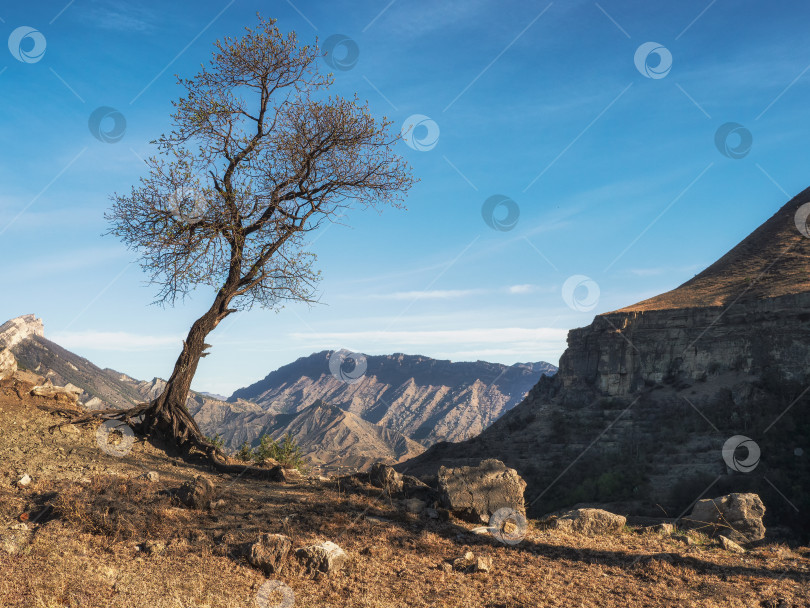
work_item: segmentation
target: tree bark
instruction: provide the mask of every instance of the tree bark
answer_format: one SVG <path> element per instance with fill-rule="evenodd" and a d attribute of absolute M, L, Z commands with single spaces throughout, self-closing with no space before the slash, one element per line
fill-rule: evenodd
<path fill-rule="evenodd" d="M 141 429 L 151 435 L 157 435 L 187 451 L 192 448 L 197 448 L 212 457 L 219 457 L 216 446 L 206 438 L 189 412 L 186 405 L 192 381 L 195 375 L 200 360 L 206 353 L 205 337 L 226 317 L 232 312 L 228 307 L 232 295 L 228 295 L 223 289 L 219 292 L 214 302 L 207 312 L 194 322 L 183 344 L 183 348 L 176 362 L 173 372 L 160 396 L 155 399 L 145 411 Z"/>

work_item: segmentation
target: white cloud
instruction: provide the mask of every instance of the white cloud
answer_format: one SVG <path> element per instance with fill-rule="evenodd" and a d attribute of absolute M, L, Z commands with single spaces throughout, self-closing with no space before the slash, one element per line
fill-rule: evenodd
<path fill-rule="evenodd" d="M 376 299 L 411 300 L 424 299 L 447 299 L 468 297 L 474 295 L 480 295 L 486 292 L 486 290 L 478 289 L 469 289 L 465 290 L 419 290 L 403 292 L 395 292 L 387 294 L 376 294 L 369 297 Z"/>
<path fill-rule="evenodd" d="M 146 351 L 172 348 L 179 349 L 182 344 L 182 337 L 178 335 L 161 335 L 157 336 L 136 334 L 125 332 L 82 331 L 80 332 L 61 332 L 49 337 L 52 341 L 68 349 L 83 349 L 109 351 Z"/>
<path fill-rule="evenodd" d="M 538 290 L 538 286 L 531 284 L 520 284 L 518 285 L 513 285 L 508 288 L 509 294 L 525 294 L 532 293 Z"/>

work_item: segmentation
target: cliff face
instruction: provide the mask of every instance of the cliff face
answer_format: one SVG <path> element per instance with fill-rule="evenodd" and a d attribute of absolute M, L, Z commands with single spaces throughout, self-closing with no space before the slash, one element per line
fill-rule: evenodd
<path fill-rule="evenodd" d="M 477 437 L 460 443 L 440 443 L 398 468 L 417 475 L 434 476 L 439 466 L 464 464 L 495 457 L 516 468 L 528 483 L 526 497 L 529 513 L 536 515 L 579 502 L 610 503 L 615 510 L 649 515 L 663 511 L 675 516 L 696 499 L 731 491 L 757 491 L 767 503 L 771 520 L 796 526 L 810 534 L 810 526 L 798 520 L 795 509 L 810 509 L 810 389 L 810 239 L 798 221 L 810 207 L 810 190 L 804 191 L 716 263 L 677 289 L 631 306 L 597 316 L 589 326 L 572 330 L 556 376 L 541 379 L 522 402 Z M 761 455 L 754 472 L 734 471 L 735 458 L 747 458 L 745 449 L 723 456 L 726 442 L 738 436 L 750 438 Z"/>
<path fill-rule="evenodd" d="M 627 396 L 660 384 L 691 385 L 723 372 L 735 372 L 742 378 L 761 375 L 768 370 L 778 369 L 787 380 L 801 380 L 807 372 L 810 359 L 810 292 L 758 300 L 741 300 L 731 307 L 711 307 L 664 310 L 616 312 L 597 316 L 589 327 L 570 330 L 568 348 L 561 358 L 559 375 L 564 389 L 592 389 L 607 397 Z"/>

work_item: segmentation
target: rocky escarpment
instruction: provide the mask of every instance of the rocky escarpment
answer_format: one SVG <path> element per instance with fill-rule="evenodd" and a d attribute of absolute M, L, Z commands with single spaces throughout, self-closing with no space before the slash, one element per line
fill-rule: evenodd
<path fill-rule="evenodd" d="M 718 262 L 677 289 L 629 307 L 597 316 L 589 327 L 571 330 L 557 376 L 541 379 L 524 401 L 475 438 L 458 444 L 441 443 L 401 467 L 406 473 L 435 475 L 439 467 L 472 463 L 483 458 L 498 458 L 514 468 L 527 480 L 527 510 L 536 515 L 579 502 L 613 503 L 614 510 L 650 514 L 664 510 L 674 517 L 698 499 L 731 492 L 756 491 L 764 497 L 771 522 L 790 524 L 810 532 L 807 522 L 799 518 L 795 509 L 810 508 L 810 467 L 807 460 L 810 424 L 810 240 L 798 221 L 810 207 L 809 189 L 791 201 Z M 753 469 L 741 469 L 737 463 L 751 459 Z"/>

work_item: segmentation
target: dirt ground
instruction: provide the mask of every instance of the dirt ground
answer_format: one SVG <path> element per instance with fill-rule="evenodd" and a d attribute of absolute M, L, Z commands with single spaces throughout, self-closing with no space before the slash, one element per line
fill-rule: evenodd
<path fill-rule="evenodd" d="M 691 544 L 670 537 L 628 528 L 616 535 L 588 537 L 538 529 L 533 523 L 525 540 L 516 546 L 503 545 L 490 535 L 471 533 L 472 525 L 454 520 L 444 522 L 411 514 L 370 486 L 306 478 L 285 484 L 217 475 L 205 466 L 171 457 L 155 446 L 137 439 L 125 456 L 115 456 L 99 448 L 94 428 L 47 431 L 59 419 L 38 408 L 55 402 L 27 396 L 23 388 L 8 381 L 0 384 L 0 606 L 41 608 L 74 607 L 200 608 L 215 607 L 308 608 L 485 607 L 489 608 L 568 607 L 631 608 L 640 606 L 810 608 L 810 548 L 764 545 L 741 555 L 725 551 L 703 535 L 690 533 Z M 268 576 L 246 563 L 245 547 L 263 532 L 287 534 L 296 548 L 325 540 L 335 541 L 350 555 L 346 567 L 337 574 L 310 576 L 293 562 L 281 573 Z M 183 483 L 201 474 L 213 481 L 222 507 L 194 511 L 180 504 L 173 492 Z M 464 573 L 450 569 L 448 563 L 468 551 L 493 558 L 491 572 Z M 269 579 L 285 584 L 293 593 L 261 595 Z M 143 478 L 147 471 L 158 472 L 158 482 Z M 26 474 L 32 481 L 23 487 L 16 482 Z"/>

